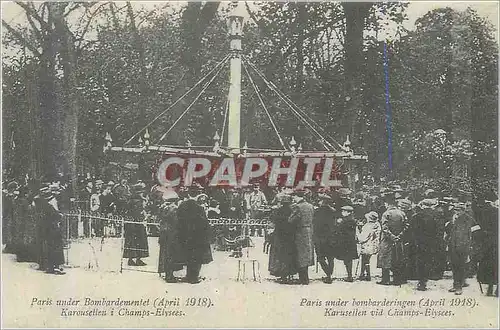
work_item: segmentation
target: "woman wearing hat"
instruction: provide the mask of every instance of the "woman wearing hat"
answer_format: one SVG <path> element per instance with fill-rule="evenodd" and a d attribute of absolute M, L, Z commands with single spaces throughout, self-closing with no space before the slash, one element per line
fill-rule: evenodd
<path fill-rule="evenodd" d="M 272 237 L 269 254 L 269 262 L 268 269 L 271 275 L 279 278 L 278 282 L 285 284 L 289 283 L 289 277 L 297 273 L 297 268 L 295 264 L 295 250 L 293 232 L 294 234 L 293 227 L 287 222 L 292 212 L 291 206 L 292 202 L 292 196 L 284 194 L 280 196 L 279 201 L 280 206 L 276 209 L 273 212 L 270 219 L 274 224 L 275 228 Z"/>
<path fill-rule="evenodd" d="M 381 228 L 378 215 L 376 212 L 373 211 L 366 214 L 365 215 L 366 222 L 365 223 L 358 234 L 358 243 L 360 244 L 361 266 L 361 270 L 359 280 L 371 281 L 370 268 L 370 262 L 371 256 L 378 252 L 380 237 Z"/>

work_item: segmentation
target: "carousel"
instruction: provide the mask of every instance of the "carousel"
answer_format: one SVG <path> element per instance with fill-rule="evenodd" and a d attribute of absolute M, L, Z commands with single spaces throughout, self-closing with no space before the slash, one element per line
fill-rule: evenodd
<path fill-rule="evenodd" d="M 344 179 L 338 181 L 337 187 L 346 186 L 354 192 L 357 175 L 353 169 L 353 165 L 367 162 L 367 156 L 355 154 L 351 147 L 349 135 L 342 144 L 338 142 L 330 135 L 302 109 L 301 109 L 258 69 L 242 52 L 242 44 L 245 10 L 241 4 L 237 4 L 228 18 L 228 26 L 230 42 L 230 49 L 228 54 L 186 92 L 167 108 L 155 117 L 145 126 L 134 134 L 122 145 L 114 145 L 111 132 L 106 133 L 104 149 L 104 153 L 137 154 L 141 157 L 148 155 L 155 157 L 182 156 L 189 157 L 204 157 L 215 160 L 230 157 L 240 159 L 280 157 L 284 159 L 294 158 L 299 159 L 312 158 L 333 159 L 340 171 L 336 174 Z M 229 89 L 221 135 L 218 130 L 214 132 L 213 145 L 209 146 L 200 146 L 192 145 L 189 139 L 184 146 L 174 145 L 169 145 L 167 138 L 174 128 L 187 114 L 229 62 Z M 245 140 L 242 146 L 241 135 L 241 96 L 242 73 L 246 74 L 247 80 L 252 87 L 265 114 L 282 148 L 254 148 Z M 266 104 L 257 84 L 252 76 L 260 78 L 268 89 L 283 103 L 294 117 L 311 135 L 317 142 L 317 147 L 313 150 L 304 150 L 301 143 L 293 136 L 286 138 L 282 137 L 269 108 Z M 150 128 L 163 116 L 182 101 L 191 98 L 190 103 L 158 139 L 154 140 L 150 133 Z M 198 92 L 193 99 L 194 91 Z"/>
<path fill-rule="evenodd" d="M 106 133 L 104 149 L 105 154 L 137 156 L 139 165 L 144 163 L 143 159 L 165 159 L 174 157 L 180 159 L 204 158 L 221 165 L 223 159 L 232 159 L 238 164 L 256 158 L 271 160 L 277 158 L 289 163 L 298 160 L 308 163 L 307 159 L 313 158 L 336 164 L 337 169 L 334 180 L 330 180 L 330 191 L 345 187 L 354 192 L 357 175 L 353 169 L 360 166 L 353 166 L 367 161 L 367 156 L 355 154 L 351 147 L 349 136 L 346 137 L 345 142 L 339 143 L 303 110 L 299 107 L 274 84 L 251 60 L 242 54 L 242 44 L 245 9 L 238 3 L 228 17 L 228 26 L 230 42 L 230 52 L 212 68 L 187 91 L 167 108 L 156 116 L 145 126 L 134 134 L 122 145 L 113 145 L 112 133 Z M 193 106 L 221 72 L 226 65 L 229 65 L 229 87 L 221 134 L 217 131 L 213 132 L 213 145 L 195 146 L 188 140 L 184 146 L 168 144 L 168 136 L 180 121 L 185 118 Z M 249 145 L 249 141 L 241 142 L 242 114 L 242 76 L 251 87 L 280 144 L 281 148 L 260 148 Z M 216 232 L 220 232 L 225 245 L 238 257 L 245 259 L 241 252 L 241 247 L 252 246 L 251 237 L 257 232 L 266 234 L 266 229 L 269 224 L 266 215 L 270 210 L 268 205 L 256 215 L 252 212 L 236 219 L 209 219 Z M 260 79 L 268 90 L 280 100 L 298 123 L 307 129 L 317 146 L 308 150 L 293 136 L 283 137 L 263 96 L 254 78 Z M 151 129 L 161 117 L 166 115 L 183 100 L 190 100 L 188 105 L 166 130 L 156 139 L 151 136 Z M 230 185 L 230 189 L 239 189 L 254 183 L 237 180 L 237 184 Z M 234 230 L 239 234 L 228 237 L 227 228 Z M 218 184 L 216 188 L 227 189 L 228 185 Z M 158 180 L 153 179 L 153 185 L 159 185 Z M 255 261 L 253 261 L 254 274 L 255 278 Z M 239 264 L 238 277 L 242 268 Z M 182 181 L 187 179 L 180 174 Z M 314 173 L 320 177 L 322 173 Z M 234 248 L 239 245 L 240 249 Z"/>

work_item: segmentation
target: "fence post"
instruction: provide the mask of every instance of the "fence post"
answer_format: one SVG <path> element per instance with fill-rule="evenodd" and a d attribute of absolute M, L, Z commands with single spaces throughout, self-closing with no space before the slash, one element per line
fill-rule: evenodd
<path fill-rule="evenodd" d="M 78 211 L 77 222 L 77 234 L 78 238 L 83 237 L 84 235 L 84 231 L 82 217 L 82 211 L 79 207 Z"/>
<path fill-rule="evenodd" d="M 69 265 L 69 256 L 70 238 L 70 225 L 71 225 L 69 213 L 65 215 L 66 229 L 66 265 Z"/>
<path fill-rule="evenodd" d="M 124 229 L 125 221 L 125 217 L 123 216 L 121 216 L 121 221 L 122 225 L 121 232 L 121 242 L 120 261 L 120 273 L 122 273 L 123 269 L 123 262 L 124 244 L 124 237 L 125 227 Z"/>

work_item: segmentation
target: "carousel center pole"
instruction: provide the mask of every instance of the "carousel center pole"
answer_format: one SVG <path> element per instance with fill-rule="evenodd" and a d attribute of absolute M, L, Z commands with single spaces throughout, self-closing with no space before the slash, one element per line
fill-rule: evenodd
<path fill-rule="evenodd" d="M 244 10 L 239 3 L 229 16 L 228 21 L 231 57 L 230 64 L 230 85 L 229 90 L 228 135 L 228 146 L 230 151 L 234 154 L 240 154 L 240 147 L 241 95 L 241 53 L 242 47 L 241 40 L 243 32 Z"/>

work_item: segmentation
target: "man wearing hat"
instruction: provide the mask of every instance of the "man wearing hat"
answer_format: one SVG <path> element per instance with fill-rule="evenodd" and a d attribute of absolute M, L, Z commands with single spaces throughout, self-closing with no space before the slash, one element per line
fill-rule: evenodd
<path fill-rule="evenodd" d="M 341 207 L 341 212 L 340 217 L 337 217 L 335 221 L 334 233 L 332 238 L 334 246 L 333 250 L 334 254 L 333 255 L 336 259 L 343 260 L 347 273 L 346 282 L 353 282 L 354 280 L 352 273 L 352 261 L 358 258 L 356 240 L 356 222 L 353 215 L 354 209 L 351 205 L 345 205 Z"/>
<path fill-rule="evenodd" d="M 12 245 L 15 234 L 14 232 L 16 219 L 14 213 L 16 196 L 15 191 L 17 191 L 19 187 L 18 183 L 14 181 L 8 183 L 6 189 L 2 193 L 2 244 L 5 244 L 5 252 L 12 252 L 13 247 Z"/>
<path fill-rule="evenodd" d="M 197 201 L 197 197 L 200 193 L 200 186 L 189 186 L 187 193 L 188 199 L 181 203 L 178 208 L 177 213 L 179 224 L 179 242 L 181 250 L 179 263 L 187 264 L 186 282 L 194 284 L 201 282 L 199 276 L 202 264 L 207 264 L 213 261 L 209 237 L 210 239 L 211 228 L 204 209 Z"/>
<path fill-rule="evenodd" d="M 466 276 L 466 264 L 470 256 L 471 239 L 476 232 L 481 229 L 473 217 L 471 209 L 464 202 L 458 202 L 454 208 L 454 213 L 450 222 L 446 223 L 446 233 L 453 276 L 453 286 L 448 292 L 453 292 L 457 295 L 462 295 L 462 287 L 466 286 L 465 280 Z"/>
<path fill-rule="evenodd" d="M 384 199 L 387 210 L 382 214 L 381 223 L 382 230 L 378 256 L 377 257 L 377 264 L 378 268 L 382 268 L 382 279 L 376 284 L 387 285 L 393 284 L 395 285 L 401 285 L 404 281 L 403 277 L 405 264 L 405 255 L 404 244 L 402 240 L 404 234 L 408 227 L 407 219 L 405 213 L 396 207 L 395 193 L 391 191 L 384 193 Z M 393 274 L 393 283 L 390 282 L 390 273 L 391 269 Z"/>
<path fill-rule="evenodd" d="M 313 233 L 315 249 L 318 261 L 326 276 L 323 280 L 326 283 L 332 283 L 332 276 L 334 265 L 334 257 L 335 253 L 334 248 L 334 233 L 336 213 L 334 208 L 330 205 L 332 201 L 331 197 L 325 194 L 319 194 L 319 207 L 315 210 L 313 222 Z"/>
<path fill-rule="evenodd" d="M 267 200 L 265 194 L 261 191 L 259 183 L 254 183 L 252 192 L 248 196 L 248 206 L 251 219 L 258 219 L 262 217 L 262 208 L 267 204 Z M 252 227 L 250 235 L 253 236 L 255 235 L 255 227 Z M 260 229 L 259 231 L 259 236 L 261 236 Z"/>
<path fill-rule="evenodd" d="M 412 227 L 415 247 L 415 258 L 416 256 L 418 282 L 417 289 L 419 291 L 426 291 L 427 289 L 426 285 L 429 278 L 433 260 L 432 256 L 437 252 L 439 243 L 436 239 L 438 230 L 438 217 L 439 215 L 436 210 L 437 202 L 433 199 L 424 199 L 419 204 L 419 209 L 413 217 Z"/>
<path fill-rule="evenodd" d="M 57 189 L 54 185 L 48 185 L 40 189 L 40 201 L 39 199 L 38 204 L 40 219 L 40 231 L 39 231 L 41 247 L 39 264 L 40 270 L 44 270 L 48 273 L 58 275 L 62 275 L 66 273 L 59 267 L 64 264 L 63 243 L 63 236 L 61 230 L 62 215 L 59 211 L 58 205 L 56 197 Z"/>
<path fill-rule="evenodd" d="M 288 219 L 289 223 L 293 225 L 295 234 L 294 239 L 295 247 L 297 252 L 296 259 L 296 266 L 298 267 L 299 279 L 300 284 L 308 286 L 309 282 L 308 267 L 314 265 L 313 229 L 313 224 L 314 210 L 313 206 L 304 199 L 305 191 L 301 190 L 294 191 L 295 204 L 292 208 L 292 213 Z"/>
<path fill-rule="evenodd" d="M 274 231 L 270 240 L 269 259 L 268 269 L 271 275 L 274 276 L 279 277 L 278 281 L 282 284 L 286 284 L 289 283 L 289 277 L 297 273 L 296 256 L 295 250 L 294 229 L 293 225 L 288 222 L 288 220 L 292 212 L 291 203 L 292 205 L 292 196 L 288 194 L 282 194 L 279 198 L 279 206 L 273 210 L 270 219 L 274 225 Z"/>
<path fill-rule="evenodd" d="M 174 276 L 174 271 L 180 270 L 183 268 L 183 264 L 177 261 L 182 260 L 182 250 L 179 241 L 179 226 L 177 214 L 177 202 L 179 197 L 175 191 L 171 190 L 164 190 L 162 196 L 163 203 L 159 207 L 160 228 L 159 237 L 159 243 L 160 247 L 158 272 L 160 275 L 165 272 L 165 281 L 169 283 L 174 283 L 178 281 Z"/>
<path fill-rule="evenodd" d="M 123 258 L 128 258 L 128 266 L 144 266 L 147 264 L 141 259 L 149 256 L 149 252 L 146 227 L 144 223 L 144 219 L 145 195 L 144 197 L 145 188 L 144 184 L 139 183 L 132 186 L 132 196 L 129 202 L 130 210 L 129 214 L 131 218 L 127 218 L 127 221 L 131 221 L 135 223 L 124 223 L 124 235 L 125 239 L 124 246 Z"/>

